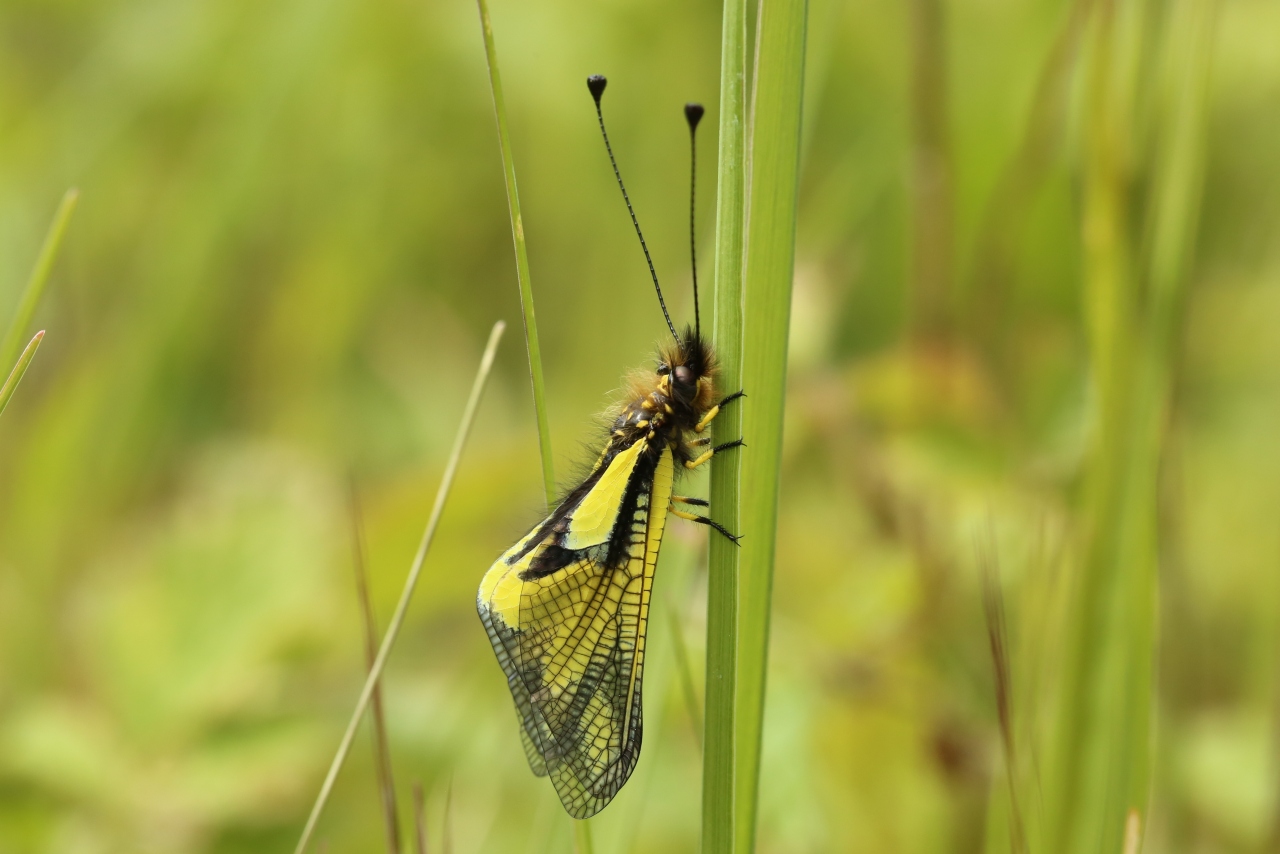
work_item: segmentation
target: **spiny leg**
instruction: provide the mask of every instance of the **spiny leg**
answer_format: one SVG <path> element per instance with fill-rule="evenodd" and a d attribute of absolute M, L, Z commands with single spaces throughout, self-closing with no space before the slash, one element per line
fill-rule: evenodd
<path fill-rule="evenodd" d="M 679 510 L 672 506 L 671 513 L 680 518 L 711 527 L 736 545 L 739 545 L 740 536 L 732 534 L 719 523 L 707 517 Z M 706 502 L 700 499 L 692 499 L 673 497 L 673 501 L 679 501 L 706 507 Z"/>
<path fill-rule="evenodd" d="M 709 461 L 716 454 L 729 449 L 737 447 L 745 447 L 745 443 L 741 438 L 736 440 L 718 445 L 704 452 L 696 458 L 685 462 L 686 469 L 695 469 Z"/>
<path fill-rule="evenodd" d="M 696 433 L 702 433 L 719 413 L 722 407 L 731 402 L 745 396 L 745 392 L 741 390 L 729 395 L 723 399 L 717 404 L 710 408 L 694 428 Z"/>
<path fill-rule="evenodd" d="M 679 510 L 673 506 L 671 510 L 672 514 L 683 519 L 711 527 L 736 545 L 741 537 L 730 532 L 720 524 L 708 517 Z M 703 465 L 717 453 L 737 447 L 745 447 L 745 442 L 740 438 L 730 442 L 723 443 L 705 451 L 696 458 L 685 462 L 685 466 L 691 470 Z M 722 407 L 732 401 L 746 395 L 741 390 L 726 397 L 707 412 L 695 427 L 695 432 L 702 433 L 719 413 Z M 680 496 L 673 496 L 671 501 L 695 506 L 708 507 L 710 503 L 703 499 Z M 701 437 L 688 443 L 689 448 L 704 447 L 710 444 L 710 437 Z"/>

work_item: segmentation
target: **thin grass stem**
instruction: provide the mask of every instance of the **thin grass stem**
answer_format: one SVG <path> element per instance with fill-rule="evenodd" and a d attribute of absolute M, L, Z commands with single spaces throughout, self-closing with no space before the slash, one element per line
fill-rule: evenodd
<path fill-rule="evenodd" d="M 337 776 L 348 755 L 356 732 L 401 629 L 428 552 L 433 541 L 467 441 L 481 397 L 491 371 L 498 345 L 505 329 L 505 323 L 499 320 L 492 329 L 455 438 L 425 531 L 407 577 L 398 603 L 344 734 L 296 847 L 295 854 L 303 854 L 330 795 Z"/>
<path fill-rule="evenodd" d="M 910 21 L 912 141 L 911 193 L 912 201 L 911 223 L 910 310 L 911 332 L 917 344 L 935 344 L 949 336 L 952 323 L 954 232 L 953 166 L 948 119 L 948 79 L 946 5 L 942 0 L 911 0 L 906 4 Z"/>
<path fill-rule="evenodd" d="M 549 513 L 556 498 L 554 462 L 538 331 L 534 308 L 530 270 L 517 181 L 496 49 L 491 20 L 486 0 L 477 0 L 499 139 L 517 267 L 525 336 L 538 433 L 545 502 Z M 591 835 L 586 819 L 574 822 L 574 836 L 580 854 L 592 854 Z"/>
<path fill-rule="evenodd" d="M 389 854 L 399 854 L 401 847 L 396 795 L 383 703 L 381 680 L 375 686 L 372 698 L 372 734 L 379 789 L 383 807 Z M 369 591 L 364 543 L 362 514 L 355 482 L 350 486 L 350 514 L 352 526 L 353 561 L 364 632 L 364 640 L 367 666 L 372 670 L 377 654 L 377 623 Z"/>
<path fill-rule="evenodd" d="M 1012 667 L 1003 594 L 995 552 L 994 537 L 988 533 L 987 542 L 978 541 L 977 555 L 982 575 L 983 603 L 994 676 L 996 706 L 1001 736 L 1009 801 L 1008 807 L 1010 846 L 1012 854 L 1024 854 L 1028 851 L 1025 828 L 1018 791 L 1018 767 L 1014 723 Z"/>
<path fill-rule="evenodd" d="M 1158 611 L 1160 470 L 1167 436 L 1174 368 L 1170 342 L 1175 339 L 1198 215 L 1216 0 L 1181 0 L 1164 21 L 1145 8 L 1101 4 L 1090 71 L 1083 203 L 1086 270 L 1085 306 L 1097 412 L 1088 473 L 1086 540 L 1072 612 L 1050 791 L 1051 822 L 1046 830 L 1046 850 L 1079 853 L 1096 850 L 1100 840 L 1121 840 L 1127 822 L 1142 822 L 1150 794 Z M 1138 100 L 1158 103 L 1154 169 L 1145 183 L 1148 242 L 1139 247 L 1132 233 L 1135 176 L 1140 136 L 1132 126 L 1130 106 Z M 1161 74 L 1138 75 L 1157 33 L 1163 38 L 1166 65 Z"/>
<path fill-rule="evenodd" d="M 1132 595 L 1149 577 L 1150 550 L 1143 546 L 1139 560 L 1120 562 L 1126 531 L 1141 521 L 1124 517 L 1125 490 L 1143 486 L 1125 483 L 1136 327 L 1135 283 L 1129 227 L 1129 164 L 1133 135 L 1123 104 L 1130 103 L 1133 81 L 1123 74 L 1121 58 L 1137 36 L 1119 20 L 1116 2 L 1099 5 L 1088 72 L 1083 203 L 1085 325 L 1089 336 L 1092 381 L 1097 409 L 1088 472 L 1086 507 L 1088 529 L 1069 618 L 1059 729 L 1052 756 L 1045 844 L 1055 853 L 1095 851 L 1099 839 L 1118 840 L 1132 784 L 1146 775 L 1147 754 L 1143 734 L 1127 731 L 1129 702 L 1149 710 L 1148 684 L 1142 677 L 1141 656 L 1151 654 L 1141 638 L 1152 618 Z"/>
<path fill-rule="evenodd" d="M 746 227 L 746 0 L 725 0 L 721 46 L 721 92 L 719 96 L 719 156 L 716 201 L 716 287 L 712 309 L 712 339 L 719 361 L 724 392 L 736 392 L 742 384 L 742 251 Z M 707 596 L 707 730 L 703 760 L 703 854 L 726 854 L 733 849 L 733 760 L 735 756 L 735 728 L 733 724 L 737 679 L 737 577 L 739 573 L 739 549 L 722 536 L 711 536 L 708 563 Z M 710 516 L 726 528 L 740 534 L 739 477 L 745 447 L 714 459 L 710 479 Z M 714 423 L 714 443 L 729 442 L 742 436 L 742 402 L 725 408 Z"/>
<path fill-rule="evenodd" d="M 477 0 L 481 20 L 486 59 L 498 131 L 517 266 L 517 271 L 530 376 L 534 399 L 545 496 L 549 510 L 555 496 L 554 465 L 538 331 L 535 315 L 528 257 L 515 169 L 496 50 L 490 17 L 486 0 Z"/>
<path fill-rule="evenodd" d="M 747 11 L 745 0 L 726 0 L 723 9 L 713 324 L 713 343 L 720 362 L 722 389 L 729 392 L 741 389 L 744 244 L 746 199 L 746 53 Z M 706 854 L 726 854 L 734 849 L 735 721 L 739 548 L 722 536 L 710 537 L 709 559 L 706 670 L 706 704 L 702 804 L 702 851 Z M 711 463 L 710 491 L 711 517 L 733 533 L 740 533 L 739 499 L 741 450 L 724 454 Z M 715 444 L 741 438 L 743 402 L 728 406 L 713 424 Z"/>
<path fill-rule="evenodd" d="M 453 847 L 452 842 L 452 799 L 453 783 L 451 778 L 446 791 L 446 796 L 442 824 L 442 833 L 441 846 L 442 854 L 452 854 Z"/>
<path fill-rule="evenodd" d="M 742 410 L 743 431 L 751 450 L 741 456 L 742 505 L 739 519 L 744 537 L 738 560 L 738 645 L 736 709 L 735 852 L 754 851 L 777 523 L 791 295 L 794 263 L 808 0 L 761 0 L 758 15 L 749 157 L 750 180 L 745 248 L 745 299 L 743 343 L 743 385 L 751 396 Z"/>
<path fill-rule="evenodd" d="M 45 334 L 43 330 L 35 335 L 27 345 L 3 386 L 0 386 L 0 413 L 3 413 L 31 362 Z"/>
<path fill-rule="evenodd" d="M 0 346 L 0 365 L 11 364 L 21 348 L 23 339 L 36 311 L 58 254 L 65 233 L 79 197 L 79 189 L 71 188 L 66 191 L 53 218 L 10 325 Z"/>
<path fill-rule="evenodd" d="M 1010 319 L 1015 301 L 1010 296 L 1017 270 L 1017 254 L 1033 208 L 1053 170 L 1062 144 L 1072 88 L 1089 17 L 1097 0 L 1071 0 L 1062 24 L 1038 72 L 1033 95 L 1016 150 L 1003 166 L 985 207 L 975 241 L 964 308 L 964 318 L 970 340 L 984 349 L 992 372 L 1008 371 L 1018 360 L 1010 350 Z"/>
<path fill-rule="evenodd" d="M 424 792 L 421 782 L 415 782 L 413 788 L 413 799 L 416 854 L 427 854 L 428 850 Z"/>

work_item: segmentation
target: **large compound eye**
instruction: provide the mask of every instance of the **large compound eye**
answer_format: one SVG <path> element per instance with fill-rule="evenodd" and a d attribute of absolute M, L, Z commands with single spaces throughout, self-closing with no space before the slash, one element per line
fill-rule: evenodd
<path fill-rule="evenodd" d="M 686 366 L 681 365 L 674 368 L 674 374 L 677 384 L 682 385 L 691 385 L 694 381 L 693 371 Z"/>
<path fill-rule="evenodd" d="M 670 368 L 665 364 L 660 364 L 655 372 L 660 376 L 664 376 L 670 373 Z"/>

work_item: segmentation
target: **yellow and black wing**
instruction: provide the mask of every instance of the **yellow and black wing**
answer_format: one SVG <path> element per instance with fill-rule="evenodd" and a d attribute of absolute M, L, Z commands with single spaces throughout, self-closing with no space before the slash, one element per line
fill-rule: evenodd
<path fill-rule="evenodd" d="M 672 450 L 651 448 L 643 438 L 603 458 L 585 482 L 542 523 L 495 562 L 484 577 L 478 596 L 478 611 L 506 677 L 522 724 L 522 740 L 533 772 L 549 776 L 567 811 L 575 818 L 587 818 L 602 809 L 627 781 L 637 761 L 642 741 L 641 693 L 648 610 L 653 576 L 670 501 L 674 470 Z"/>

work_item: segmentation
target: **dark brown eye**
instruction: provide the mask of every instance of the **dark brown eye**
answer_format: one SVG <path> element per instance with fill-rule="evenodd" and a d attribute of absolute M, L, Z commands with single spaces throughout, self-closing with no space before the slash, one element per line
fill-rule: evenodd
<path fill-rule="evenodd" d="M 694 379 L 693 373 L 691 369 L 682 365 L 674 368 L 674 376 L 677 383 L 681 385 L 689 385 L 693 383 Z"/>

